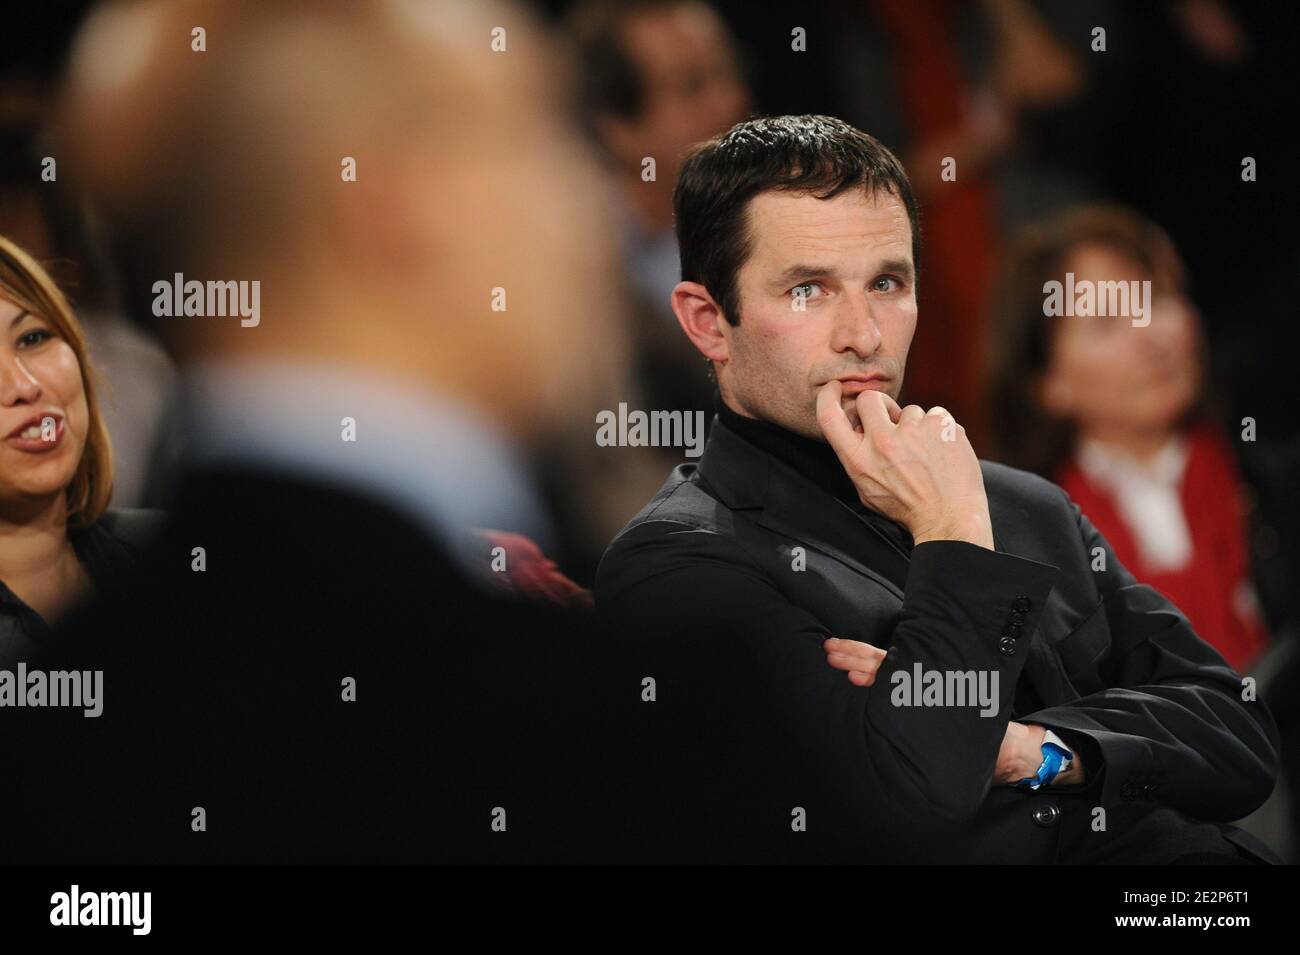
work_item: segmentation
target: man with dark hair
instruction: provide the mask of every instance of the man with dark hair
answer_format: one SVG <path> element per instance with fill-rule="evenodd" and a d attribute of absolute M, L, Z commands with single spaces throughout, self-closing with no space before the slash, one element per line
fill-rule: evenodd
<path fill-rule="evenodd" d="M 1171 603 L 1135 581 L 1060 488 L 1026 473 L 978 460 L 961 427 L 945 409 L 897 404 L 917 316 L 918 233 L 916 208 L 904 169 L 878 141 L 834 118 L 801 116 L 752 119 L 692 151 L 673 196 L 683 272 L 671 302 L 683 330 L 717 373 L 717 419 L 701 462 L 681 466 L 606 551 L 597 580 L 597 603 L 646 693 L 635 782 L 646 798 L 643 822 L 666 857 L 730 859 L 827 858 L 885 861 L 1105 862 L 1271 862 L 1269 850 L 1229 824 L 1263 803 L 1275 781 L 1278 735 L 1268 711 Z"/>

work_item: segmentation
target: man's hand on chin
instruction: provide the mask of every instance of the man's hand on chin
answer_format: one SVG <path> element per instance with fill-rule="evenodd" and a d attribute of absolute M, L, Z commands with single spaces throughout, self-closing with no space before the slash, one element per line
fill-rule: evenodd
<path fill-rule="evenodd" d="M 871 390 L 861 391 L 854 400 L 860 431 L 849 418 L 841 402 L 843 384 L 833 379 L 818 391 L 816 420 L 856 489 L 863 504 L 906 527 L 917 545 L 932 540 L 959 540 L 994 549 L 991 521 L 979 462 L 962 428 L 946 410 L 938 406 L 926 411 L 914 404 L 901 408 L 887 393 Z"/>

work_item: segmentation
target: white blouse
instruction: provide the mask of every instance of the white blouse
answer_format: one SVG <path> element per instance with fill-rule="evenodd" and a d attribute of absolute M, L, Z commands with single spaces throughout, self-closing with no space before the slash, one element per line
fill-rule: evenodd
<path fill-rule="evenodd" d="M 1191 535 L 1181 499 L 1180 490 L 1188 454 L 1188 446 L 1181 436 L 1173 436 L 1149 462 L 1141 462 L 1122 450 L 1093 440 L 1084 440 L 1077 451 L 1077 461 L 1082 471 L 1094 484 L 1109 491 L 1114 499 L 1119 515 L 1132 535 L 1144 565 L 1154 571 L 1177 571 L 1186 566 L 1192 557 Z"/>

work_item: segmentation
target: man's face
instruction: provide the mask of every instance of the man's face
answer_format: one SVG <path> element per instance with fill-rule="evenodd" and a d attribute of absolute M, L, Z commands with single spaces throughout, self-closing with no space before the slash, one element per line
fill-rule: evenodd
<path fill-rule="evenodd" d="M 739 326 L 724 325 L 728 359 L 716 365 L 720 389 L 729 406 L 744 416 L 766 420 L 808 437 L 823 438 L 816 417 L 817 391 L 831 379 L 844 379 L 842 403 L 852 423 L 858 423 L 853 400 L 862 390 L 875 389 L 898 398 L 917 316 L 910 222 L 902 201 L 883 191 L 869 197 L 859 190 L 849 190 L 828 201 L 810 195 L 775 191 L 757 195 L 747 209 L 753 249 L 737 275 L 741 316 Z"/>

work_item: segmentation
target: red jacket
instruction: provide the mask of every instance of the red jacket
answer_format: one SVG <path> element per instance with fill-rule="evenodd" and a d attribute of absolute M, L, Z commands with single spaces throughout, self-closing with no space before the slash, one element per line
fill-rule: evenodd
<path fill-rule="evenodd" d="M 1160 591 L 1187 615 L 1196 633 L 1220 652 L 1233 668 L 1241 673 L 1268 641 L 1266 631 L 1251 598 L 1241 478 L 1224 437 L 1212 426 L 1204 423 L 1187 432 L 1188 455 L 1181 486 L 1181 500 L 1192 540 L 1192 558 L 1186 566 L 1178 571 L 1153 571 L 1144 566 L 1129 528 L 1120 517 L 1110 492 L 1093 484 L 1073 459 L 1055 476 L 1058 484 L 1065 489 L 1110 544 L 1122 564 L 1140 581 Z"/>

